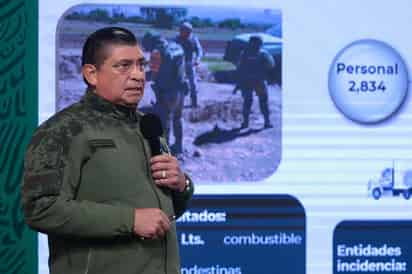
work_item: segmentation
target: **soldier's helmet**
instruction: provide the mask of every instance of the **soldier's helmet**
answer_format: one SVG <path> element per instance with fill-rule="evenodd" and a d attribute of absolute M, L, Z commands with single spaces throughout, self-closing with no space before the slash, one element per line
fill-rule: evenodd
<path fill-rule="evenodd" d="M 190 24 L 190 23 L 186 21 L 184 22 L 180 25 L 180 30 L 186 30 L 184 31 L 192 32 L 193 28 L 192 24 Z"/>
<path fill-rule="evenodd" d="M 260 49 L 262 47 L 263 43 L 263 41 L 261 37 L 257 35 L 254 35 L 249 38 L 249 45 L 254 48 Z"/>
<path fill-rule="evenodd" d="M 158 33 L 149 31 L 145 33 L 142 39 L 142 47 L 147 51 L 151 51 L 154 49 L 161 39 L 161 35 Z"/>

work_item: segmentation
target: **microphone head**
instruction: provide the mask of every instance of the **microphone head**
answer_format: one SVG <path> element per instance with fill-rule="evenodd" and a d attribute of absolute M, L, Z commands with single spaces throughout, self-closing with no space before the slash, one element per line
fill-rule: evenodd
<path fill-rule="evenodd" d="M 160 118 L 156 115 L 152 113 L 147 113 L 141 118 L 140 123 L 140 129 L 145 139 L 153 139 L 158 138 L 163 135 L 163 130 Z"/>

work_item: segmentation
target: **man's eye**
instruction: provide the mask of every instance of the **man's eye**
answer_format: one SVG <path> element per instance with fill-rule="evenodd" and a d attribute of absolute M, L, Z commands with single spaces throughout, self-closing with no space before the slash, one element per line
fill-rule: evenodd
<path fill-rule="evenodd" d="M 129 63 L 123 63 L 119 64 L 120 68 L 125 69 L 126 69 L 130 68 L 131 64 Z"/>
<path fill-rule="evenodd" d="M 119 64 L 115 64 L 113 67 L 119 70 L 124 71 L 128 70 L 130 68 L 131 64 L 129 63 L 117 63 Z"/>

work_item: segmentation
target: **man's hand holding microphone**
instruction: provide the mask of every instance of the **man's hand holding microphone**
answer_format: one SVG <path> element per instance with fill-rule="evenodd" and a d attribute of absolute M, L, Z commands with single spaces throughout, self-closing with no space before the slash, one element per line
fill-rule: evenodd
<path fill-rule="evenodd" d="M 146 114 L 142 119 L 140 123 L 140 127 L 143 135 L 149 143 L 153 156 L 150 160 L 151 174 L 155 184 L 159 187 L 167 187 L 174 191 L 181 192 L 185 191 L 187 184 L 186 177 L 180 168 L 179 161 L 169 153 L 162 153 L 160 141 L 160 137 L 163 133 L 160 120 L 158 117 L 152 114 Z M 158 239 L 163 238 L 170 228 L 171 224 L 177 217 L 173 215 L 169 216 L 159 208 L 141 208 L 135 210 L 134 233 L 144 239 Z"/>

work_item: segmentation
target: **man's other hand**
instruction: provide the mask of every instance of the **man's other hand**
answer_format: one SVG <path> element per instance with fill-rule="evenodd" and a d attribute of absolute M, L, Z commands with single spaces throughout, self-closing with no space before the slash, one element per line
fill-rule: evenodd
<path fill-rule="evenodd" d="M 170 221 L 168 216 L 161 210 L 157 208 L 144 208 L 140 209 L 135 209 L 134 229 L 134 233 L 139 236 L 143 239 L 155 239 L 162 238 L 169 231 L 170 227 Z"/>

